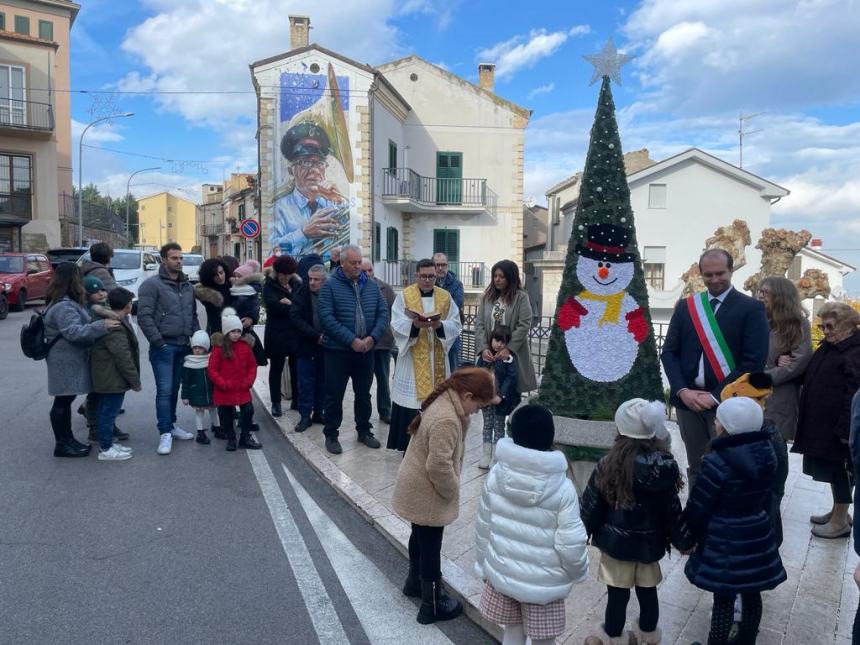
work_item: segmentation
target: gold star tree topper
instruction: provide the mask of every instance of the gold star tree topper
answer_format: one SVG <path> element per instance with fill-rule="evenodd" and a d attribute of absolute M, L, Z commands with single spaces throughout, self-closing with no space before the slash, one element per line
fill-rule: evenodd
<path fill-rule="evenodd" d="M 596 81 L 604 76 L 608 76 L 619 85 L 622 85 L 620 70 L 621 66 L 630 61 L 632 57 L 628 55 L 618 53 L 612 38 L 609 38 L 602 51 L 594 55 L 584 55 L 583 58 L 592 64 L 595 68 L 591 79 L 588 85 L 593 85 Z"/>

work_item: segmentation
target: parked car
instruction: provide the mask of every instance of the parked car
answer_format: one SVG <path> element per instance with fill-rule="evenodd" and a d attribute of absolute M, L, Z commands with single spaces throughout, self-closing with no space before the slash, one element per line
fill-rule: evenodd
<path fill-rule="evenodd" d="M 50 249 L 45 253 L 52 266 L 56 268 L 57 265 L 62 262 L 76 262 L 89 249 L 86 247 L 69 247 L 65 248 L 56 248 Z"/>
<path fill-rule="evenodd" d="M 199 282 L 199 269 L 204 259 L 202 255 L 192 254 L 183 254 L 183 271 L 187 276 L 190 282 L 195 283 Z"/>
<path fill-rule="evenodd" d="M 138 289 L 142 282 L 152 276 L 157 275 L 161 262 L 161 258 L 157 252 L 123 249 L 115 249 L 111 260 L 110 267 L 117 285 L 126 288 L 134 294 L 133 311 L 136 315 Z M 78 259 L 77 263 L 80 267 L 84 262 L 90 260 L 90 255 L 88 251 Z"/>
<path fill-rule="evenodd" d="M 53 268 L 45 255 L 28 253 L 0 253 L 0 282 L 7 284 L 7 295 L 9 307 L 14 311 L 22 311 L 28 301 L 44 299 L 54 274 Z"/>
<path fill-rule="evenodd" d="M 7 283 L 0 283 L 0 321 L 7 318 L 9 309 L 7 293 Z"/>

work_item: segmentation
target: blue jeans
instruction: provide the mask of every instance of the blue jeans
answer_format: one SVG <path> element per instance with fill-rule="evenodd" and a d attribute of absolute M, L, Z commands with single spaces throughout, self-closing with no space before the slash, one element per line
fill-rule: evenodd
<path fill-rule="evenodd" d="M 461 340 L 459 335 L 450 349 L 448 355 L 451 371 L 452 373 L 459 367 L 460 363 L 460 358 Z"/>
<path fill-rule="evenodd" d="M 159 348 L 149 346 L 149 357 L 156 383 L 156 403 L 157 425 L 160 434 L 171 432 L 176 420 L 176 410 L 181 379 L 181 369 L 185 357 L 189 352 L 188 346 L 167 344 Z"/>
<path fill-rule="evenodd" d="M 323 410 L 325 387 L 323 359 L 323 352 L 318 350 L 313 357 L 299 357 L 297 363 L 298 391 L 298 409 L 301 417 L 310 416 L 313 410 L 318 414 L 322 414 Z"/>
<path fill-rule="evenodd" d="M 123 393 L 100 393 L 97 397 L 98 404 L 97 413 L 97 424 L 100 447 L 103 451 L 109 450 L 112 446 L 115 421 L 118 414 L 122 406 L 125 394 Z"/>

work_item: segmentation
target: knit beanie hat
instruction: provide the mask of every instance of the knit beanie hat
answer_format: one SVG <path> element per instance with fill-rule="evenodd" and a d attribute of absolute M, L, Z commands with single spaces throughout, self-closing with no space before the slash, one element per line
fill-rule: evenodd
<path fill-rule="evenodd" d="M 278 274 L 287 275 L 291 275 L 297 273 L 298 269 L 298 263 L 293 257 L 283 254 L 275 259 L 272 265 L 273 270 Z"/>
<path fill-rule="evenodd" d="M 94 294 L 105 289 L 102 281 L 98 277 L 94 276 L 86 276 L 83 282 L 86 293 L 90 295 Z"/>
<path fill-rule="evenodd" d="M 221 327 L 222 325 L 222 332 L 225 336 L 233 330 L 237 330 L 241 331 L 243 328 L 242 322 L 236 314 L 236 312 L 233 308 L 227 307 L 222 312 Z"/>
<path fill-rule="evenodd" d="M 514 443 L 522 447 L 543 451 L 551 451 L 554 438 L 554 425 L 552 412 L 544 406 L 533 404 L 528 404 L 518 408 L 510 418 L 510 432 Z"/>
<path fill-rule="evenodd" d="M 196 347 L 200 347 L 209 352 L 210 346 L 210 340 L 208 334 L 203 330 L 197 330 L 191 337 L 190 345 L 192 348 Z"/>
<path fill-rule="evenodd" d="M 754 400 L 748 397 L 739 396 L 727 399 L 718 406 L 716 412 L 716 417 L 720 424 L 729 434 L 734 435 L 744 433 L 760 431 L 763 424 L 763 411 L 761 406 Z"/>
<path fill-rule="evenodd" d="M 736 380 L 726 385 L 721 392 L 721 400 L 724 401 L 733 397 L 747 397 L 753 399 L 764 408 L 766 398 L 772 394 L 773 390 L 773 380 L 771 376 L 764 372 L 753 372 L 744 374 Z"/>
<path fill-rule="evenodd" d="M 665 428 L 666 416 L 665 403 L 658 401 L 649 401 L 639 398 L 635 398 L 622 403 L 616 411 L 615 416 L 615 423 L 620 435 L 639 440 L 651 439 Z"/>
<path fill-rule="evenodd" d="M 255 260 L 249 259 L 234 270 L 233 275 L 240 277 L 246 277 L 254 273 L 258 273 L 260 270 L 260 264 Z"/>

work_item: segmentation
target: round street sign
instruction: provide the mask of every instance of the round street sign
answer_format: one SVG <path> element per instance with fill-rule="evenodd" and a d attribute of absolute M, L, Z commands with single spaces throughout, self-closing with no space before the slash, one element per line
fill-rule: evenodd
<path fill-rule="evenodd" d="M 247 219 L 241 222 L 240 232 L 243 236 L 249 239 L 256 238 L 260 233 L 260 225 L 258 221 L 254 219 Z"/>

